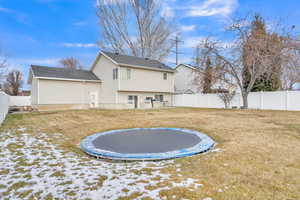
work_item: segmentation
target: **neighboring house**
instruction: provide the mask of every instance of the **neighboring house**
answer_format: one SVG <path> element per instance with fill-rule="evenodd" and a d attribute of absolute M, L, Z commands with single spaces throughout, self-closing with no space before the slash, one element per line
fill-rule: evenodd
<path fill-rule="evenodd" d="M 172 95 L 174 92 L 174 74 L 175 70 L 158 61 L 149 59 L 123 55 L 116 53 L 105 52 L 101 51 L 97 56 L 90 70 L 78 70 L 70 69 L 35 66 L 31 66 L 28 82 L 31 84 L 32 106 L 37 109 L 41 110 L 62 109 L 76 109 L 93 107 L 118 109 L 127 108 L 147 108 L 172 105 Z"/>
<path fill-rule="evenodd" d="M 191 65 L 185 64 L 180 64 L 174 69 L 176 69 L 175 78 L 175 93 L 178 94 L 190 94 L 201 93 L 200 80 L 202 78 L 200 73 L 202 72 L 200 68 L 199 70 L 198 68 Z M 231 84 L 229 84 L 221 80 L 216 80 L 213 84 L 211 88 L 211 93 L 215 93 L 222 92 L 230 90 L 233 91 L 237 89 Z"/>
<path fill-rule="evenodd" d="M 199 91 L 199 86 L 196 84 L 195 83 L 196 74 L 195 72 L 196 68 L 190 65 L 186 64 L 180 64 L 174 69 L 176 69 L 175 78 L 175 93 L 180 94 L 189 94 L 198 93 Z"/>

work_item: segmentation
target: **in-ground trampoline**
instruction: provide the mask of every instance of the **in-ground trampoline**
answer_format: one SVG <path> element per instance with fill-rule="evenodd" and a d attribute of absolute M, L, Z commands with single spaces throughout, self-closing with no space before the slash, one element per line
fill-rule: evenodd
<path fill-rule="evenodd" d="M 83 151 L 90 155 L 97 157 L 120 160 L 158 160 L 182 157 L 192 155 L 206 151 L 213 147 L 214 141 L 206 135 L 197 131 L 177 128 L 135 128 L 131 129 L 115 130 L 97 133 L 87 137 L 82 140 L 80 146 Z"/>

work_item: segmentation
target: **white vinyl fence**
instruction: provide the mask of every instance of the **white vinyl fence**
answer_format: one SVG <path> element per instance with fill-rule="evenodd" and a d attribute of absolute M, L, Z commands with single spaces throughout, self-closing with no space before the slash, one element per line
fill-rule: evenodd
<path fill-rule="evenodd" d="M 29 96 L 9 96 L 9 106 L 30 106 L 31 104 L 31 97 Z"/>
<path fill-rule="evenodd" d="M 3 122 L 5 118 L 7 113 L 8 113 L 9 105 L 9 96 L 5 94 L 6 93 L 0 91 L 0 126 L 2 122 Z"/>
<path fill-rule="evenodd" d="M 253 92 L 249 94 L 248 99 L 248 107 L 251 109 L 258 109 L 281 110 L 300 110 L 300 91 L 278 91 L 274 92 Z M 179 107 L 191 107 L 212 108 L 225 108 L 224 104 L 220 98 L 215 94 L 182 94 L 178 95 L 174 95 L 174 106 Z M 237 93 L 235 96 L 230 105 L 230 107 L 234 106 L 241 107 L 243 103 L 241 94 Z"/>

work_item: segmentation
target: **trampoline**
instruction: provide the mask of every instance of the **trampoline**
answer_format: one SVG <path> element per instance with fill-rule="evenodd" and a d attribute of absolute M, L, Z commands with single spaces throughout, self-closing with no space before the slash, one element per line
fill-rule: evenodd
<path fill-rule="evenodd" d="M 90 155 L 101 158 L 105 158 L 117 160 L 158 160 L 175 158 L 194 155 L 211 149 L 215 143 L 210 137 L 200 132 L 192 130 L 176 128 L 135 128 L 131 129 L 125 129 L 102 132 L 88 136 L 81 141 L 80 146 L 83 151 Z"/>

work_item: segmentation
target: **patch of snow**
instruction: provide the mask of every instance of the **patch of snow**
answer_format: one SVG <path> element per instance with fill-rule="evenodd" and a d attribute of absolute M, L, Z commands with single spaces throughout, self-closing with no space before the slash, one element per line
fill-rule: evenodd
<path fill-rule="evenodd" d="M 16 129 L 21 132 L 24 132 L 28 129 L 26 128 L 18 128 L 20 129 Z"/>
<path fill-rule="evenodd" d="M 98 160 L 87 156 L 83 156 L 61 149 L 56 145 L 51 143 L 51 139 L 63 140 L 63 136 L 59 134 L 51 135 L 52 139 L 46 134 L 41 133 L 40 135 L 36 136 L 24 133 L 20 134 L 6 133 L 1 133 L 0 144 L 1 149 L 0 154 L 0 168 L 6 172 L 0 174 L 0 185 L 6 187 L 0 187 L 0 196 L 9 199 L 26 199 L 33 195 L 38 195 L 33 199 L 44 199 L 50 194 L 52 198 L 65 199 L 117 199 L 123 196 L 127 196 L 135 192 L 143 193 L 138 198 L 150 197 L 154 199 L 159 199 L 159 191 L 167 189 L 172 189 L 172 187 L 192 187 L 197 188 L 203 185 L 197 183 L 196 179 L 189 178 L 181 182 L 168 185 L 151 190 L 147 190 L 145 186 L 155 186 L 170 179 L 170 175 L 162 173 L 160 169 L 165 168 L 174 162 L 172 160 L 156 162 L 131 162 L 127 163 L 119 162 L 109 162 L 102 160 Z M 19 195 L 28 192 L 26 197 Z M 147 168 L 147 172 L 142 171 L 143 168 Z M 14 186 L 14 190 L 9 191 L 12 186 Z M 27 131 L 23 127 L 21 131 Z"/>
<path fill-rule="evenodd" d="M 211 152 L 222 152 L 222 149 L 218 148 L 214 149 L 212 149 Z"/>

